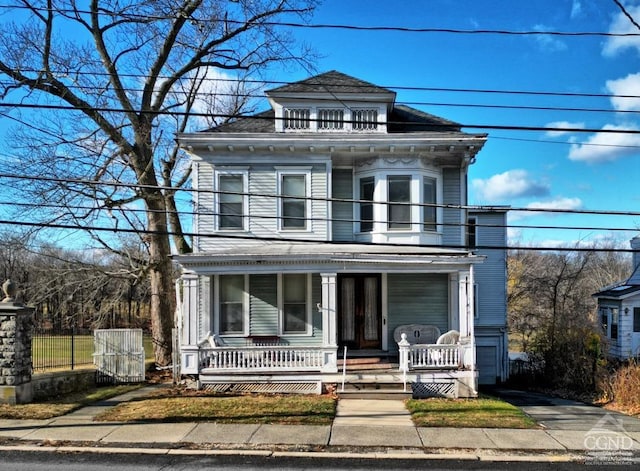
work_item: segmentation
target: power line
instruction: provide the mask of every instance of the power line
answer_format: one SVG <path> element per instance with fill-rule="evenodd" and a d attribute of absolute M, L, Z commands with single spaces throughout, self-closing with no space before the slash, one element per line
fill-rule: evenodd
<path fill-rule="evenodd" d="M 331 245 L 335 246 L 357 244 L 363 246 L 384 247 L 427 248 L 477 251 L 478 250 L 512 250 L 535 251 L 580 252 L 598 252 L 635 253 L 635 249 L 630 249 L 606 247 L 555 247 L 533 246 L 499 245 L 476 245 L 472 247 L 458 244 L 416 244 L 340 241 L 333 241 L 297 238 L 256 236 L 250 235 L 237 235 L 183 232 L 180 234 L 189 237 L 194 237 L 216 239 L 261 241 L 295 243 L 312 243 L 322 245 Z M 141 235 L 150 235 L 169 236 L 178 234 L 171 231 L 153 231 L 145 229 L 113 228 L 94 226 L 81 226 L 68 224 L 44 223 L 21 221 L 0 220 L 0 225 L 73 230 L 118 233 L 127 233 Z"/>
<path fill-rule="evenodd" d="M 69 184 L 85 184 L 93 186 L 98 185 L 121 187 L 132 189 L 147 189 L 212 194 L 238 195 L 245 197 L 254 197 L 271 198 L 281 200 L 288 199 L 315 202 L 360 204 L 359 203 L 387 204 L 426 207 L 433 207 L 445 209 L 485 211 L 500 211 L 546 213 L 581 214 L 616 216 L 640 216 L 640 212 L 612 210 L 567 209 L 515 207 L 502 205 L 470 205 L 452 204 L 418 203 L 409 202 L 405 203 L 385 201 L 385 202 L 346 198 L 328 198 L 308 196 L 293 196 L 277 194 L 252 192 L 239 192 L 189 188 L 177 188 L 158 185 L 143 185 L 143 184 L 88 180 L 38 176 L 20 175 L 4 173 L 0 173 L 0 178 L 49 182 Z"/>
<path fill-rule="evenodd" d="M 587 31 L 558 31 L 524 30 L 486 29 L 468 29 L 448 28 L 389 26 L 368 26 L 341 24 L 288 22 L 282 21 L 262 21 L 253 24 L 257 26 L 288 27 L 292 28 L 341 30 L 371 32 L 429 33 L 448 34 L 475 35 L 541 36 L 584 37 L 594 36 L 599 37 L 638 37 L 640 33 Z M 160 21 L 169 20 L 174 20 L 176 16 L 129 14 L 116 13 L 102 9 L 98 12 L 103 16 L 109 16 L 114 18 L 154 20 Z M 93 14 L 89 10 L 54 8 L 49 9 L 43 7 L 37 8 L 22 6 L 10 6 L 2 5 L 0 8 L 13 9 L 27 9 L 31 11 L 78 14 Z M 190 17 L 189 20 L 193 23 L 223 23 L 229 25 L 246 25 L 248 22 L 225 18 L 209 18 L 205 19 Z"/>
<path fill-rule="evenodd" d="M 620 129 L 569 127 L 534 126 L 514 125 L 480 124 L 469 124 L 455 123 L 461 128 L 484 130 L 503 130 L 537 132 L 548 132 L 552 131 L 578 133 L 631 134 L 640 134 L 640 129 Z M 77 111 L 81 112 L 90 110 L 95 111 L 119 113 L 128 113 L 128 110 L 102 107 L 78 107 L 63 105 L 41 105 L 17 103 L 0 103 L 0 106 L 21 108 Z M 234 114 L 186 112 L 153 110 L 138 110 L 139 114 L 201 117 L 233 119 L 252 119 L 261 120 L 265 117 L 253 115 L 243 115 L 239 116 Z M 432 128 L 442 128 L 442 123 L 426 123 L 418 121 L 397 121 L 387 120 L 386 125 L 411 125 L 421 127 L 426 131 Z M 309 118 L 308 122 L 318 122 L 321 120 Z M 285 117 L 278 118 L 272 117 L 269 119 L 280 120 L 285 120 Z"/>

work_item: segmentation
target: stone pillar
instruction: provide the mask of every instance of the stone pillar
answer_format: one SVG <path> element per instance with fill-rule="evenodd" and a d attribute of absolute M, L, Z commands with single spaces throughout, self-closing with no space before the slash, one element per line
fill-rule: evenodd
<path fill-rule="evenodd" d="M 15 285 L 9 279 L 1 286 L 6 296 L 0 303 L 0 403 L 9 404 L 29 403 L 33 397 L 31 381 L 32 377 L 32 355 L 33 309 L 25 307 L 15 299 Z"/>

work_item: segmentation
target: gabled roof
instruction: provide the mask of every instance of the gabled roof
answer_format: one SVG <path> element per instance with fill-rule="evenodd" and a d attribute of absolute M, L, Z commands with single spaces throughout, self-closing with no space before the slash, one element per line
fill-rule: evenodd
<path fill-rule="evenodd" d="M 364 94 L 368 93 L 379 94 L 381 93 L 395 96 L 395 92 L 390 91 L 390 90 L 356 78 L 334 70 L 322 74 L 266 91 L 267 95 L 273 94 L 292 93 L 325 93 L 338 94 L 345 93 Z"/>

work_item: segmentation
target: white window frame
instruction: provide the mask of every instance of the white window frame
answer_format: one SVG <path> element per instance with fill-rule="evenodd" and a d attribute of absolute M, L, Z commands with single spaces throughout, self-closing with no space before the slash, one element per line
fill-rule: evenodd
<path fill-rule="evenodd" d="M 317 108 L 317 130 L 320 132 L 339 132 L 344 131 L 346 126 L 345 119 L 346 111 L 342 108 Z M 341 114 L 340 118 L 323 118 L 323 113 L 328 113 Z M 331 125 L 328 127 L 324 127 L 323 124 L 328 123 Z"/>
<path fill-rule="evenodd" d="M 297 168 L 277 169 L 277 193 L 278 197 L 277 208 L 278 231 L 290 233 L 293 232 L 310 232 L 312 227 L 311 221 L 312 219 L 311 209 L 312 211 L 311 198 L 311 167 Z M 285 227 L 283 216 L 283 202 L 288 198 L 284 198 L 282 193 L 283 181 L 283 177 L 292 175 L 299 176 L 304 176 L 305 180 L 305 196 L 300 198 L 305 198 L 304 203 L 305 210 L 304 221 L 304 227 Z"/>
<path fill-rule="evenodd" d="M 240 336 L 245 337 L 249 335 L 249 324 L 250 320 L 249 309 L 249 294 L 248 290 L 249 284 L 249 274 L 242 274 L 244 281 L 242 302 L 243 324 L 243 328 L 242 332 L 221 332 L 221 310 L 220 287 L 220 278 L 226 276 L 234 276 L 234 274 L 230 274 L 228 275 L 214 275 L 214 332 L 222 337 L 236 337 Z"/>
<path fill-rule="evenodd" d="M 215 221 L 215 231 L 234 232 L 242 231 L 246 232 L 248 229 L 248 215 L 249 211 L 248 192 L 248 170 L 233 170 L 214 170 L 214 179 L 216 191 L 214 195 Z M 242 198 L 242 227 L 238 228 L 224 228 L 220 226 L 221 212 L 221 196 L 219 192 L 220 186 L 220 177 L 227 176 L 229 175 L 234 176 L 241 176 L 243 181 Z"/>
<path fill-rule="evenodd" d="M 283 115 L 283 129 L 289 132 L 311 131 L 312 111 L 311 107 L 295 106 L 288 107 L 284 106 L 282 111 Z"/>
<path fill-rule="evenodd" d="M 380 118 L 382 114 L 380 109 L 376 107 L 370 108 L 351 108 L 351 129 L 356 132 L 372 132 L 379 131 L 382 124 Z M 375 113 L 375 121 L 364 120 L 360 120 L 356 121 L 358 115 L 362 114 L 364 113 Z"/>
<path fill-rule="evenodd" d="M 377 178 L 375 174 L 368 174 L 364 175 L 361 175 L 356 178 L 356 193 L 358 202 L 356 204 L 356 209 L 355 213 L 356 217 L 357 231 L 363 233 L 361 232 L 371 233 L 376 231 L 376 211 L 377 202 L 376 199 L 376 192 Z M 364 231 L 362 228 L 362 221 L 361 206 L 363 202 L 362 187 L 362 181 L 367 179 L 372 179 L 374 188 L 372 197 L 374 198 L 370 202 L 372 209 L 372 213 L 371 230 Z"/>
<path fill-rule="evenodd" d="M 284 273 L 278 273 L 277 280 L 277 296 L 278 302 L 279 324 L 278 331 L 280 336 L 308 336 L 312 335 L 312 328 L 313 324 L 312 319 L 312 278 L 310 273 L 286 273 L 301 275 L 305 277 L 305 303 L 306 325 L 305 331 L 293 332 L 288 332 L 284 330 L 285 325 L 284 310 Z"/>

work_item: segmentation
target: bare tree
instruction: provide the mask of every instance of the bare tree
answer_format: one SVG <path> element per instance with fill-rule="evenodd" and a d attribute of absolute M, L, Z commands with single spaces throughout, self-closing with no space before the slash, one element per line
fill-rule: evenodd
<path fill-rule="evenodd" d="M 173 269 L 170 257 L 172 244 L 180 254 L 192 250 L 179 215 L 179 193 L 189 181 L 189 168 L 173 140 L 175 133 L 189 129 L 194 110 L 208 111 L 202 102 L 213 71 L 236 72 L 243 75 L 262 70 L 275 62 L 311 57 L 306 52 L 292 53 L 292 39 L 274 24 L 281 18 L 305 16 L 312 11 L 314 0 L 92 0 L 84 3 L 73 0 L 15 0 L 11 8 L 3 6 L 5 23 L 0 24 L 0 72 L 4 77 L 0 90 L 4 102 L 19 104 L 7 115 L 17 123 L 12 140 L 15 162 L 13 173 L 32 178 L 7 181 L 37 206 L 29 216 L 43 223 L 66 224 L 86 230 L 101 247 L 119 251 L 117 240 L 100 228 L 137 231 L 148 249 L 144 257 L 132 260 L 132 271 L 149 276 L 151 293 L 151 318 L 156 362 L 163 366 L 171 362 L 171 332 L 174 310 Z M 230 117 L 246 105 L 247 95 L 231 102 Z M 37 113 L 31 112 L 26 106 L 37 107 Z"/>

